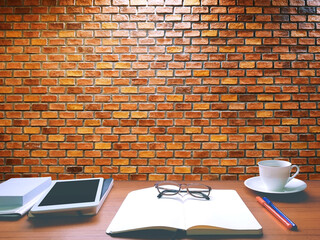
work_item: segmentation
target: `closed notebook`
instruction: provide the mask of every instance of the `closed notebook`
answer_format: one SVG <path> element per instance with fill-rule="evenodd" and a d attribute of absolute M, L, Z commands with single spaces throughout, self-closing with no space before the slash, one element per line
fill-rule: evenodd
<path fill-rule="evenodd" d="M 36 197 L 51 185 L 51 177 L 40 177 L 38 178 L 12 178 L 0 184 L 0 206 L 23 206 Z"/>
<path fill-rule="evenodd" d="M 157 197 L 158 193 L 155 188 L 146 188 L 129 193 L 107 229 L 106 233 L 112 235 L 133 231 L 150 230 L 163 230 L 174 231 L 181 230 L 185 231 L 187 235 L 262 235 L 262 228 L 235 190 L 212 190 L 210 194 L 210 200 L 200 199 L 194 198 L 189 195 L 182 196 L 178 195 L 170 196 L 164 196 L 159 199 Z"/>
<path fill-rule="evenodd" d="M 26 213 L 40 198 L 43 194 L 46 189 L 51 185 L 51 177 L 40 177 L 38 178 L 12 178 L 0 184 L 0 217 L 20 217 Z"/>

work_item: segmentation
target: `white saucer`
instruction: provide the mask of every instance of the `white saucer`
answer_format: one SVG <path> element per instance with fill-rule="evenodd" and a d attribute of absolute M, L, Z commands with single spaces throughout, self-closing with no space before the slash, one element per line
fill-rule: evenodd
<path fill-rule="evenodd" d="M 255 177 L 253 177 L 248 179 L 244 182 L 245 186 L 252 190 L 265 193 L 280 194 L 286 194 L 299 192 L 304 190 L 307 186 L 307 184 L 303 181 L 295 178 L 290 181 L 285 187 L 282 191 L 273 191 L 266 189 L 259 176 Z"/>

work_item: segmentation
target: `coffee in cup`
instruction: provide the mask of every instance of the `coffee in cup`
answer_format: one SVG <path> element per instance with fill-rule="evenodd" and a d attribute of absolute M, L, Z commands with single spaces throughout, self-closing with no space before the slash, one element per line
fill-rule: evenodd
<path fill-rule="evenodd" d="M 296 165 L 292 165 L 290 162 L 281 160 L 264 160 L 266 161 L 261 161 L 258 163 L 259 167 L 259 171 L 260 177 L 263 183 L 268 190 L 273 191 L 283 191 L 284 188 L 286 184 L 290 181 L 296 176 L 298 175 L 299 171 L 299 167 Z M 296 171 L 293 176 L 290 177 L 290 174 L 293 168 L 296 168 Z"/>

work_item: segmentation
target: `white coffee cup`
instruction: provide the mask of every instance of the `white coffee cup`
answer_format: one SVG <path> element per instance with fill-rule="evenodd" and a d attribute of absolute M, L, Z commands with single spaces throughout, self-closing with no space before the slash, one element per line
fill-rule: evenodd
<path fill-rule="evenodd" d="M 264 160 L 266 161 L 261 161 L 258 163 L 259 167 L 259 174 L 262 181 L 266 188 L 271 191 L 283 191 L 284 188 L 286 184 L 290 181 L 296 176 L 298 175 L 299 171 L 299 167 L 296 165 L 292 165 L 290 162 L 281 160 Z M 293 168 L 296 168 L 296 172 L 290 177 L 291 172 Z"/>

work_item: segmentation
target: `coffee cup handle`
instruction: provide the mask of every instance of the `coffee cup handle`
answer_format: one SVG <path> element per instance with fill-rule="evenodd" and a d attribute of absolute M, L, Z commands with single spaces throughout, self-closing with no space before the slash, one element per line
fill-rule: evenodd
<path fill-rule="evenodd" d="M 296 165 L 292 165 L 291 168 L 290 173 L 294 167 L 297 169 L 293 176 L 289 177 L 288 181 L 287 182 L 291 181 L 293 178 L 299 174 L 299 167 Z"/>

